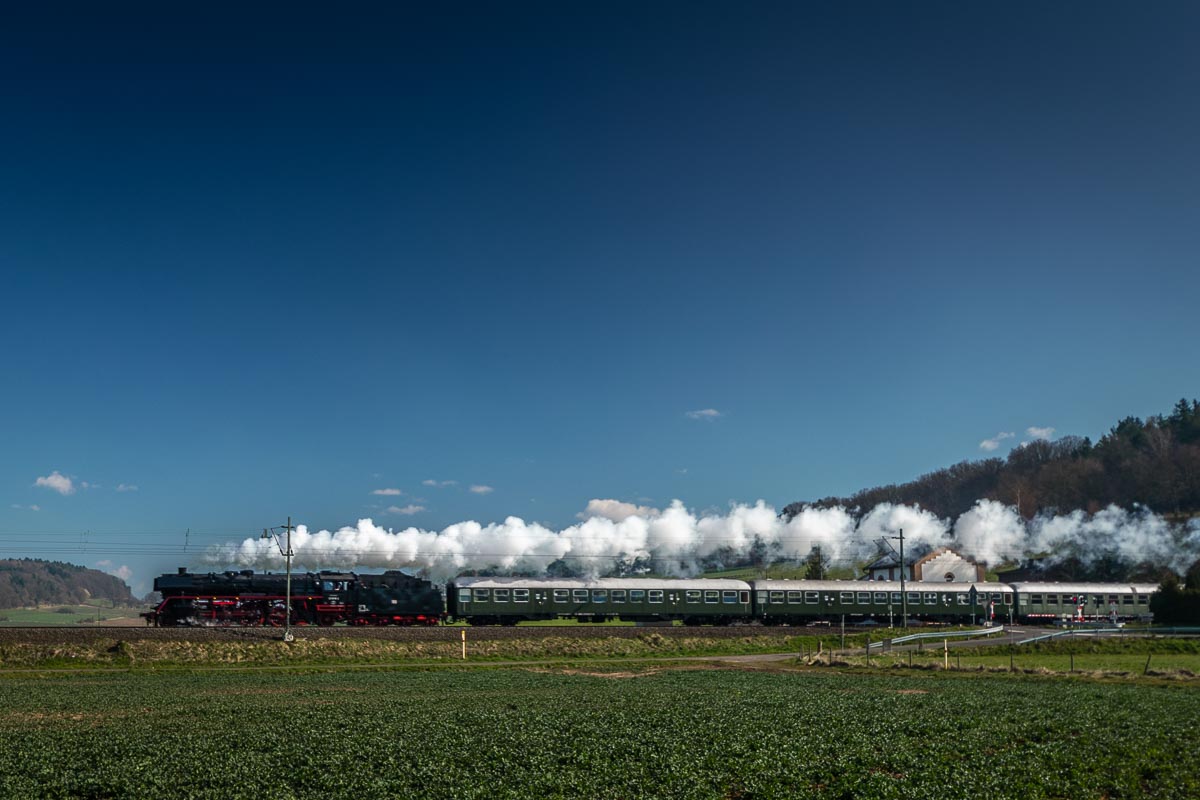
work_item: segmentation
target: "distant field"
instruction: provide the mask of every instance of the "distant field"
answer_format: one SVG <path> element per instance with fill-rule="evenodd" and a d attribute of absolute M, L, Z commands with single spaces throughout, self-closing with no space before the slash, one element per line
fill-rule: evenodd
<path fill-rule="evenodd" d="M 123 624 L 145 624 L 137 615 L 144 609 L 138 608 L 83 605 L 55 606 L 35 608 L 0 609 L 0 627 L 37 625 L 56 626 L 84 624 L 94 624 L 98 621 L 106 625 Z"/>
<path fill-rule="evenodd" d="M 1067 639 L 1013 647 L 1003 644 L 950 650 L 947 659 L 940 642 L 926 644 L 924 651 L 877 654 L 871 657 L 872 665 L 885 666 L 894 664 L 924 666 L 949 664 L 951 668 L 972 669 L 1012 669 L 1024 670 L 1125 672 L 1139 674 L 1145 672 L 1189 672 L 1200 676 L 1200 640 L 1193 639 L 1130 638 Z M 866 659 L 860 653 L 843 659 L 853 664 L 866 664 Z"/>
<path fill-rule="evenodd" d="M 1194 798 L 1200 795 L 1200 750 L 1194 725 L 1200 714 L 1200 691 L 1183 686 L 939 674 L 859 675 L 809 671 L 768 673 L 710 670 L 595 672 L 498 669 L 481 671 L 390 672 L 92 674 L 0 680 L 0 796 L 52 798 L 340 798 L 395 797 L 452 798 L 957 798 Z"/>

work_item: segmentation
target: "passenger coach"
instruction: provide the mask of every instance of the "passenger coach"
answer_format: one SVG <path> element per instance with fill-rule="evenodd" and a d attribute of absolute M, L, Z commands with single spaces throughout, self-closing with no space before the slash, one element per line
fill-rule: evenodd
<path fill-rule="evenodd" d="M 899 620 L 906 604 L 909 617 L 939 621 L 981 621 L 993 619 L 1000 622 L 1010 622 L 1014 601 L 1014 591 L 1008 584 L 984 582 L 969 583 L 905 582 L 904 587 L 899 581 L 791 580 L 763 580 L 754 580 L 756 618 L 767 624 L 801 624 L 818 619 L 832 619 L 843 615 L 858 618 L 870 617 L 878 621 Z"/>
<path fill-rule="evenodd" d="M 728 579 L 535 579 L 492 577 L 464 577 L 447 584 L 446 600 L 449 617 L 475 624 L 515 624 L 520 621 L 535 620 L 574 619 L 587 622 L 603 622 L 608 620 L 645 621 L 680 620 L 687 624 L 725 624 L 752 618 L 751 585 L 743 581 Z"/>
<path fill-rule="evenodd" d="M 1017 594 L 1020 619 L 1032 622 L 1045 622 L 1055 620 L 1129 620 L 1150 619 L 1149 597 L 1160 588 L 1154 584 L 1076 583 L 1042 582 L 1016 582 L 1011 585 Z"/>

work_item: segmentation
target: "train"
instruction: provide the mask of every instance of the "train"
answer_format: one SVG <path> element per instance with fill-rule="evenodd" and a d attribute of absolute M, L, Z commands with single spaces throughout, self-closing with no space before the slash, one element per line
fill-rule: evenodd
<path fill-rule="evenodd" d="M 974 582 L 832 580 L 624 578 L 581 579 L 500 577 L 457 577 L 443 586 L 393 569 L 380 574 L 327 571 L 295 574 L 291 577 L 290 620 L 294 625 L 411 626 L 463 622 L 473 625 L 508 625 L 537 620 L 680 622 L 686 625 L 803 625 L 840 619 L 850 623 L 896 623 L 902 618 L 930 622 L 1049 623 L 1059 621 L 1150 621 L 1150 597 L 1159 586 L 1143 583 Z M 142 614 L 148 625 L 168 627 L 229 626 L 279 626 L 289 618 L 286 575 L 248 570 L 201 574 L 182 569 L 155 579 L 154 588 L 163 598 L 153 610 Z"/>
<path fill-rule="evenodd" d="M 337 624 L 360 626 L 400 625 L 404 626 L 437 625 L 445 618 L 442 590 L 430 582 L 397 570 L 361 575 L 350 572 L 325 571 L 292 575 L 288 589 L 288 576 L 276 573 L 256 573 L 251 570 L 198 574 L 181 567 L 176 573 L 159 576 L 154 582 L 154 589 L 163 598 L 154 609 L 142 614 L 148 625 L 165 627 L 262 626 L 280 626 L 289 621 L 288 600 L 290 595 L 290 623 L 300 625 L 331 626 Z"/>

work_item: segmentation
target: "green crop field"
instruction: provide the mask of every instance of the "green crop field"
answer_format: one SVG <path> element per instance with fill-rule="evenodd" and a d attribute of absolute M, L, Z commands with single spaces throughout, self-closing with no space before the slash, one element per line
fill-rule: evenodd
<path fill-rule="evenodd" d="M 0 796 L 18 798 L 355 798 L 382 797 L 476 798 L 559 797 L 610 798 L 1110 798 L 1194 798 L 1200 795 L 1200 691 L 1185 685 L 939 674 L 869 675 L 828 672 L 747 672 L 704 669 L 609 673 L 492 669 L 479 671 L 105 673 L 0 679 Z"/>
<path fill-rule="evenodd" d="M 115 622 L 134 621 L 140 622 L 138 615 L 142 608 L 114 607 L 106 604 L 101 606 L 86 604 L 35 608 L 0 609 L 0 627 L 37 625 L 42 626 L 55 626 L 102 623 L 111 624 Z"/>

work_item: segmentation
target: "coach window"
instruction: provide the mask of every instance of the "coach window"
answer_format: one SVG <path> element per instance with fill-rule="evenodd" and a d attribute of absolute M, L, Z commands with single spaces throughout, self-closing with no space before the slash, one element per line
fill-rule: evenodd
<path fill-rule="evenodd" d="M 588 602 L 589 596 L 588 590 L 584 589 L 576 589 L 572 591 L 572 598 L 575 603 L 584 603 Z"/>
<path fill-rule="evenodd" d="M 1021 605 L 1027 605 L 1030 601 L 1030 595 L 1027 593 L 1018 593 L 1018 599 Z"/>
<path fill-rule="evenodd" d="M 685 602 L 690 603 L 702 603 L 702 592 L 699 590 L 687 590 L 685 593 Z"/>
<path fill-rule="evenodd" d="M 839 597 L 840 603 L 845 604 L 854 604 L 854 592 L 840 592 Z"/>
<path fill-rule="evenodd" d="M 649 590 L 648 595 L 648 599 L 650 603 L 663 603 L 664 590 Z"/>
<path fill-rule="evenodd" d="M 933 606 L 938 604 L 938 595 L 935 593 L 924 593 L 924 604 Z"/>
<path fill-rule="evenodd" d="M 1042 594 L 1032 594 L 1030 598 L 1030 603 L 1035 605 L 1039 605 L 1043 604 L 1043 598 Z"/>
<path fill-rule="evenodd" d="M 870 604 L 871 600 L 871 596 L 869 592 L 857 592 L 857 600 L 858 604 Z"/>
<path fill-rule="evenodd" d="M 493 601 L 497 603 L 508 602 L 510 595 L 510 590 L 506 589 L 495 589 L 493 592 Z"/>
<path fill-rule="evenodd" d="M 530 589 L 514 589 L 512 595 L 513 601 L 518 603 L 529 602 Z"/>
<path fill-rule="evenodd" d="M 820 600 L 819 597 L 819 592 L 813 591 L 805 591 L 803 594 L 804 604 L 818 604 Z M 801 591 L 788 591 L 788 597 L 789 603 L 796 603 L 800 602 Z"/>
<path fill-rule="evenodd" d="M 458 589 L 458 599 L 460 603 L 469 603 L 471 599 L 471 589 Z"/>
<path fill-rule="evenodd" d="M 487 602 L 489 599 L 490 591 L 487 589 L 473 589 L 473 597 L 476 602 Z"/>
<path fill-rule="evenodd" d="M 769 592 L 764 590 L 760 590 L 756 592 L 756 601 L 759 605 L 763 605 L 769 603 Z"/>
<path fill-rule="evenodd" d="M 969 594 L 965 593 L 957 593 L 956 600 L 958 605 L 970 605 Z"/>
<path fill-rule="evenodd" d="M 727 590 L 722 592 L 722 602 L 726 604 L 736 604 L 738 601 L 737 596 L 738 594 L 736 590 Z"/>
<path fill-rule="evenodd" d="M 785 591 L 770 591 L 770 602 L 773 604 L 781 604 L 785 603 Z"/>
<path fill-rule="evenodd" d="M 598 589 L 592 591 L 591 601 L 595 604 L 606 603 L 608 599 L 608 592 L 604 589 Z"/>
<path fill-rule="evenodd" d="M 706 590 L 704 593 L 704 602 L 709 604 L 718 603 L 720 599 L 720 595 L 719 591 L 713 590 Z"/>
<path fill-rule="evenodd" d="M 1108 595 L 1108 601 L 1109 605 L 1114 605 L 1118 604 L 1119 600 L 1117 595 Z"/>
<path fill-rule="evenodd" d="M 645 602 L 646 594 L 645 590 L 636 589 L 632 590 L 629 590 L 629 599 L 631 603 L 640 603 Z"/>
<path fill-rule="evenodd" d="M 1148 595 L 1142 594 L 1143 595 L 1138 595 L 1137 600 L 1137 604 L 1142 605 L 1148 605 Z"/>
<path fill-rule="evenodd" d="M 750 601 L 750 591 L 739 591 L 739 602 L 743 604 L 748 604 Z"/>
<path fill-rule="evenodd" d="M 1122 605 L 1133 605 L 1133 595 L 1122 595 Z"/>
<path fill-rule="evenodd" d="M 570 599 L 570 591 L 565 589 L 553 589 L 553 601 L 557 603 L 567 603 Z"/>
<path fill-rule="evenodd" d="M 1051 605 L 1057 605 L 1059 602 L 1059 598 L 1057 594 L 1048 594 L 1046 597 L 1046 604 Z"/>
<path fill-rule="evenodd" d="M 613 590 L 611 593 L 611 599 L 613 603 L 626 603 L 626 590 Z"/>
<path fill-rule="evenodd" d="M 907 592 L 907 602 L 910 606 L 915 604 L 919 605 L 921 601 L 919 592 Z"/>

